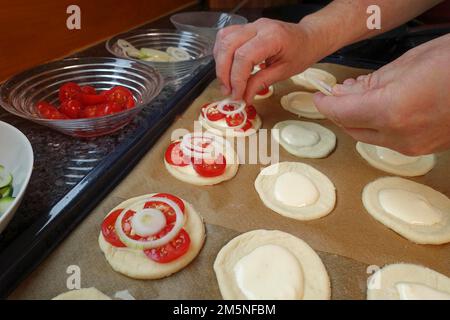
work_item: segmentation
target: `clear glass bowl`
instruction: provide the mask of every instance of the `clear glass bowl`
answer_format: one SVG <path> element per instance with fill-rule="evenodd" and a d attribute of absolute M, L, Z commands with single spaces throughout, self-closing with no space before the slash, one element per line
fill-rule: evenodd
<path fill-rule="evenodd" d="M 178 30 L 193 32 L 209 38 L 210 40 L 215 41 L 216 35 L 221 28 L 217 27 L 219 20 L 227 22 L 223 27 L 231 25 L 245 24 L 249 21 L 245 17 L 238 15 L 221 12 L 199 11 L 195 11 L 193 12 L 184 12 L 172 15 L 170 18 L 171 21 Z"/>
<path fill-rule="evenodd" d="M 130 59 L 144 63 L 153 67 L 161 73 L 166 83 L 177 83 L 185 77 L 190 75 L 193 71 L 201 65 L 207 63 L 212 57 L 213 42 L 206 38 L 195 33 L 166 29 L 148 29 L 144 30 L 137 30 L 120 34 L 110 39 L 106 43 L 106 47 L 109 52 L 117 57 Z M 169 47 L 179 47 L 185 50 L 191 56 L 191 60 L 171 62 L 166 62 L 144 61 L 130 57 L 124 53 L 117 43 L 118 39 L 124 39 L 138 49 L 143 48 L 150 48 L 164 51 Z"/>
<path fill-rule="evenodd" d="M 163 87 L 163 80 L 160 74 L 153 68 L 145 64 L 129 60 L 113 58 L 103 58 L 78 58 L 66 59 L 48 63 L 25 71 L 9 79 L 0 87 L 0 105 L 10 113 L 46 126 L 69 135 L 79 137 L 91 137 L 109 134 L 118 130 L 126 125 L 147 105 L 159 94 Z M 41 118 L 36 107 L 38 101 L 45 101 L 59 106 L 58 93 L 60 87 L 67 82 L 75 82 L 81 86 L 88 85 L 95 87 L 99 91 L 107 90 L 117 85 L 125 86 L 132 92 L 136 102 L 136 107 L 113 114 L 96 118 L 57 120 L 52 120 Z"/>

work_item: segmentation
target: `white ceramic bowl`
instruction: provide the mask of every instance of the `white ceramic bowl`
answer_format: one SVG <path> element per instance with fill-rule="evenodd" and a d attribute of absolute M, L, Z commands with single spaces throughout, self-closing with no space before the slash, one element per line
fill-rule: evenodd
<path fill-rule="evenodd" d="M 23 133 L 14 127 L 4 122 L 0 121 L 0 165 L 3 165 L 7 171 L 12 173 L 13 177 L 13 195 L 15 199 L 6 212 L 0 216 L 0 233 L 2 232 L 13 216 L 20 204 L 25 193 L 26 188 L 29 182 L 33 167 L 33 151 L 30 142 Z"/>

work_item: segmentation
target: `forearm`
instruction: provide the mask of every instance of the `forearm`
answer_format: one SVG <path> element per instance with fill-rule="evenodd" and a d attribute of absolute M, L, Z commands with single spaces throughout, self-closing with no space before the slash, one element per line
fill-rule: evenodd
<path fill-rule="evenodd" d="M 317 45 L 316 52 L 320 53 L 321 57 L 325 56 L 351 43 L 371 37 L 388 31 L 414 18 L 442 1 L 443 0 L 339 0 L 335 0 L 323 9 L 302 19 L 299 24 L 309 33 L 312 38 L 317 39 L 314 43 Z M 366 9 L 371 5 L 378 5 L 381 10 L 381 29 L 370 30 L 367 26 L 367 20 L 369 16 Z"/>

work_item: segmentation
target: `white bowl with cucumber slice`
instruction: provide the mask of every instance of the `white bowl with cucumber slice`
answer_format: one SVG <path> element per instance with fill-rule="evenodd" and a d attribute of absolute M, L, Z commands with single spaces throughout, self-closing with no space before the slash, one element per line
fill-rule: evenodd
<path fill-rule="evenodd" d="M 0 121 L 0 233 L 2 232 L 13 216 L 20 204 L 23 197 L 31 175 L 33 167 L 33 151 L 30 142 L 23 133 L 14 127 L 4 122 Z"/>

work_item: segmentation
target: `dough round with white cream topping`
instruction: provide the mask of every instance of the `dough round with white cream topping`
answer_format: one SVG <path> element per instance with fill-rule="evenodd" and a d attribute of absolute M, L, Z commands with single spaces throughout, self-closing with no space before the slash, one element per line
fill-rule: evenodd
<path fill-rule="evenodd" d="M 255 180 L 255 187 L 259 195 L 265 206 L 282 215 L 291 218 L 299 220 L 311 220 L 323 217 L 330 213 L 334 208 L 336 200 L 336 192 L 333 183 L 322 173 L 311 166 L 300 162 L 282 162 L 270 166 L 263 169 Z"/>
<path fill-rule="evenodd" d="M 332 131 L 322 126 L 315 123 L 301 121 L 290 120 L 277 123 L 273 129 L 279 130 L 278 134 L 274 134 L 274 139 L 283 146 L 284 149 L 290 153 L 298 157 L 309 158 L 323 158 L 329 155 L 334 150 L 336 143 L 336 136 Z"/>
<path fill-rule="evenodd" d="M 375 219 L 409 240 L 419 244 L 442 244 L 450 242 L 450 199 L 443 194 L 429 187 L 403 178 L 395 177 L 386 177 L 373 181 L 363 189 L 362 200 L 365 208 Z"/>
<path fill-rule="evenodd" d="M 377 271 L 369 278 L 367 292 L 367 300 L 420 300 L 437 299 L 450 300 L 450 278 L 429 268 L 412 264 L 400 263 L 388 265 Z"/>
<path fill-rule="evenodd" d="M 407 156 L 390 149 L 360 142 L 357 141 L 356 148 L 359 153 L 369 164 L 378 169 L 392 174 L 410 177 L 423 175 L 432 170 L 435 164 L 435 157 L 433 154 L 429 155 L 413 157 Z"/>
<path fill-rule="evenodd" d="M 87 288 L 75 290 L 72 290 L 61 294 L 53 298 L 52 300 L 112 300 L 111 298 L 103 293 L 97 289 L 93 287 L 89 288 Z"/>
<path fill-rule="evenodd" d="M 251 300 L 264 299 L 320 300 L 329 300 L 331 295 L 330 282 L 326 269 L 317 253 L 304 241 L 292 235 L 281 231 L 255 230 L 243 234 L 233 239 L 220 250 L 214 264 L 214 268 L 222 296 L 225 300 L 238 299 L 247 299 Z"/>
<path fill-rule="evenodd" d="M 309 92 L 295 91 L 297 92 L 292 92 L 282 97 L 280 101 L 281 106 L 286 110 L 295 114 L 301 117 L 312 119 L 325 119 L 326 117 L 318 111 L 314 103 L 313 98 L 313 94 Z"/>
<path fill-rule="evenodd" d="M 188 251 L 182 256 L 173 261 L 166 263 L 159 263 L 152 260 L 146 256 L 142 250 L 125 247 L 117 247 L 113 246 L 105 240 L 101 231 L 99 237 L 99 245 L 107 261 L 115 271 L 135 279 L 158 279 L 166 277 L 186 267 L 199 253 L 203 245 L 206 236 L 205 229 L 202 217 L 199 215 L 191 204 L 184 200 L 185 208 L 185 220 L 183 228 L 189 235 L 191 241 Z M 109 214 L 119 209 L 128 207 L 134 203 L 149 198 L 156 194 L 150 194 L 129 199 L 123 202 L 111 210 Z"/>

